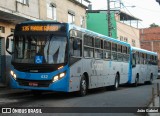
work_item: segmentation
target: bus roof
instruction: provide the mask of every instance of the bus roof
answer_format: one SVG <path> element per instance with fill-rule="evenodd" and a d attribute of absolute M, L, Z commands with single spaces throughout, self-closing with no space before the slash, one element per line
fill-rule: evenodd
<path fill-rule="evenodd" d="M 121 44 L 127 46 L 131 47 L 130 46 L 130 44 L 125 42 L 123 42 L 117 39 L 106 36 L 93 31 L 83 28 L 76 26 L 73 24 L 69 24 L 68 22 L 69 29 L 74 29 L 79 31 L 89 33 L 87 34 L 91 35 L 95 37 L 98 37 L 103 38 L 109 41 Z"/>
<path fill-rule="evenodd" d="M 26 21 L 19 24 L 36 24 L 40 23 L 44 24 L 48 23 L 57 24 L 65 24 L 67 23 L 62 23 L 54 21 Z"/>
<path fill-rule="evenodd" d="M 70 23 L 63 23 L 52 21 L 25 21 L 27 22 L 23 22 L 19 24 L 40 24 L 38 23 L 47 24 L 45 23 L 54 24 L 64 24 L 68 25 L 69 29 L 70 31 L 70 29 L 74 29 L 79 31 L 89 33 L 87 34 L 91 35 L 95 37 L 99 37 L 107 40 L 113 42 L 118 43 L 122 45 L 124 45 L 130 47 L 130 44 L 125 42 L 123 42 L 114 38 L 109 37 L 98 33 L 84 28 L 82 28 Z"/>
<path fill-rule="evenodd" d="M 140 52 L 149 54 L 154 55 L 159 55 L 155 52 L 154 52 L 143 49 L 135 47 L 131 47 L 132 50 L 139 51 Z"/>

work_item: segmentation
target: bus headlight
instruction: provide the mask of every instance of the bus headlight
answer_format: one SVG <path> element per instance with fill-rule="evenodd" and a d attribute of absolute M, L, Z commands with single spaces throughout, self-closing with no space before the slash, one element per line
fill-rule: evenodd
<path fill-rule="evenodd" d="M 55 76 L 54 75 L 52 82 L 55 82 L 59 80 L 65 76 L 65 72 L 59 74 Z"/>
<path fill-rule="evenodd" d="M 17 77 L 15 73 L 13 76 L 16 81 L 16 79 Z"/>
<path fill-rule="evenodd" d="M 10 73 L 12 77 L 16 80 L 17 76 L 11 69 Z"/>
<path fill-rule="evenodd" d="M 65 73 L 62 73 L 58 76 L 61 78 L 65 76 Z"/>
<path fill-rule="evenodd" d="M 10 73 L 13 77 L 14 73 L 11 69 Z"/>

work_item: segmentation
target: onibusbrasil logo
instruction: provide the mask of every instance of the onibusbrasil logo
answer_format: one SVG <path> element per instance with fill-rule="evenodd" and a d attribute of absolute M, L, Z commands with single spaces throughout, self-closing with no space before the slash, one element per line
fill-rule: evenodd
<path fill-rule="evenodd" d="M 39 107 L 38 109 L 34 108 L 2 108 L 2 112 L 0 112 L 4 114 L 17 113 L 23 113 L 21 114 L 26 113 L 42 113 L 42 111 Z"/>

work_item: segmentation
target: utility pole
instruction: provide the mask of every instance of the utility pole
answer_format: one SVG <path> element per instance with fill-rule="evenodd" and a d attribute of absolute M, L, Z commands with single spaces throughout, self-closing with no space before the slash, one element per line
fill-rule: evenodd
<path fill-rule="evenodd" d="M 111 20 L 110 7 L 110 0 L 107 0 L 107 10 L 108 22 L 108 36 L 111 37 Z"/>
<path fill-rule="evenodd" d="M 160 4 L 160 0 L 157 0 L 155 1 L 159 3 L 160 6 Z"/>

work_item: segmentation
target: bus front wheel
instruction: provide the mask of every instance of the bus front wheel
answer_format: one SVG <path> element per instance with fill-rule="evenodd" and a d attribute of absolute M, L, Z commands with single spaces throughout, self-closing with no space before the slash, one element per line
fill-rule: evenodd
<path fill-rule="evenodd" d="M 113 90 L 117 90 L 119 86 L 119 75 L 117 74 L 116 73 L 115 82 L 113 86 Z"/>
<path fill-rule="evenodd" d="M 137 87 L 139 82 L 139 77 L 137 73 L 137 77 L 136 75 L 134 86 Z"/>
<path fill-rule="evenodd" d="M 81 97 L 86 95 L 87 93 L 87 81 L 85 76 L 83 75 L 82 75 L 80 83 L 80 89 L 78 93 L 79 97 L 80 95 Z"/>

